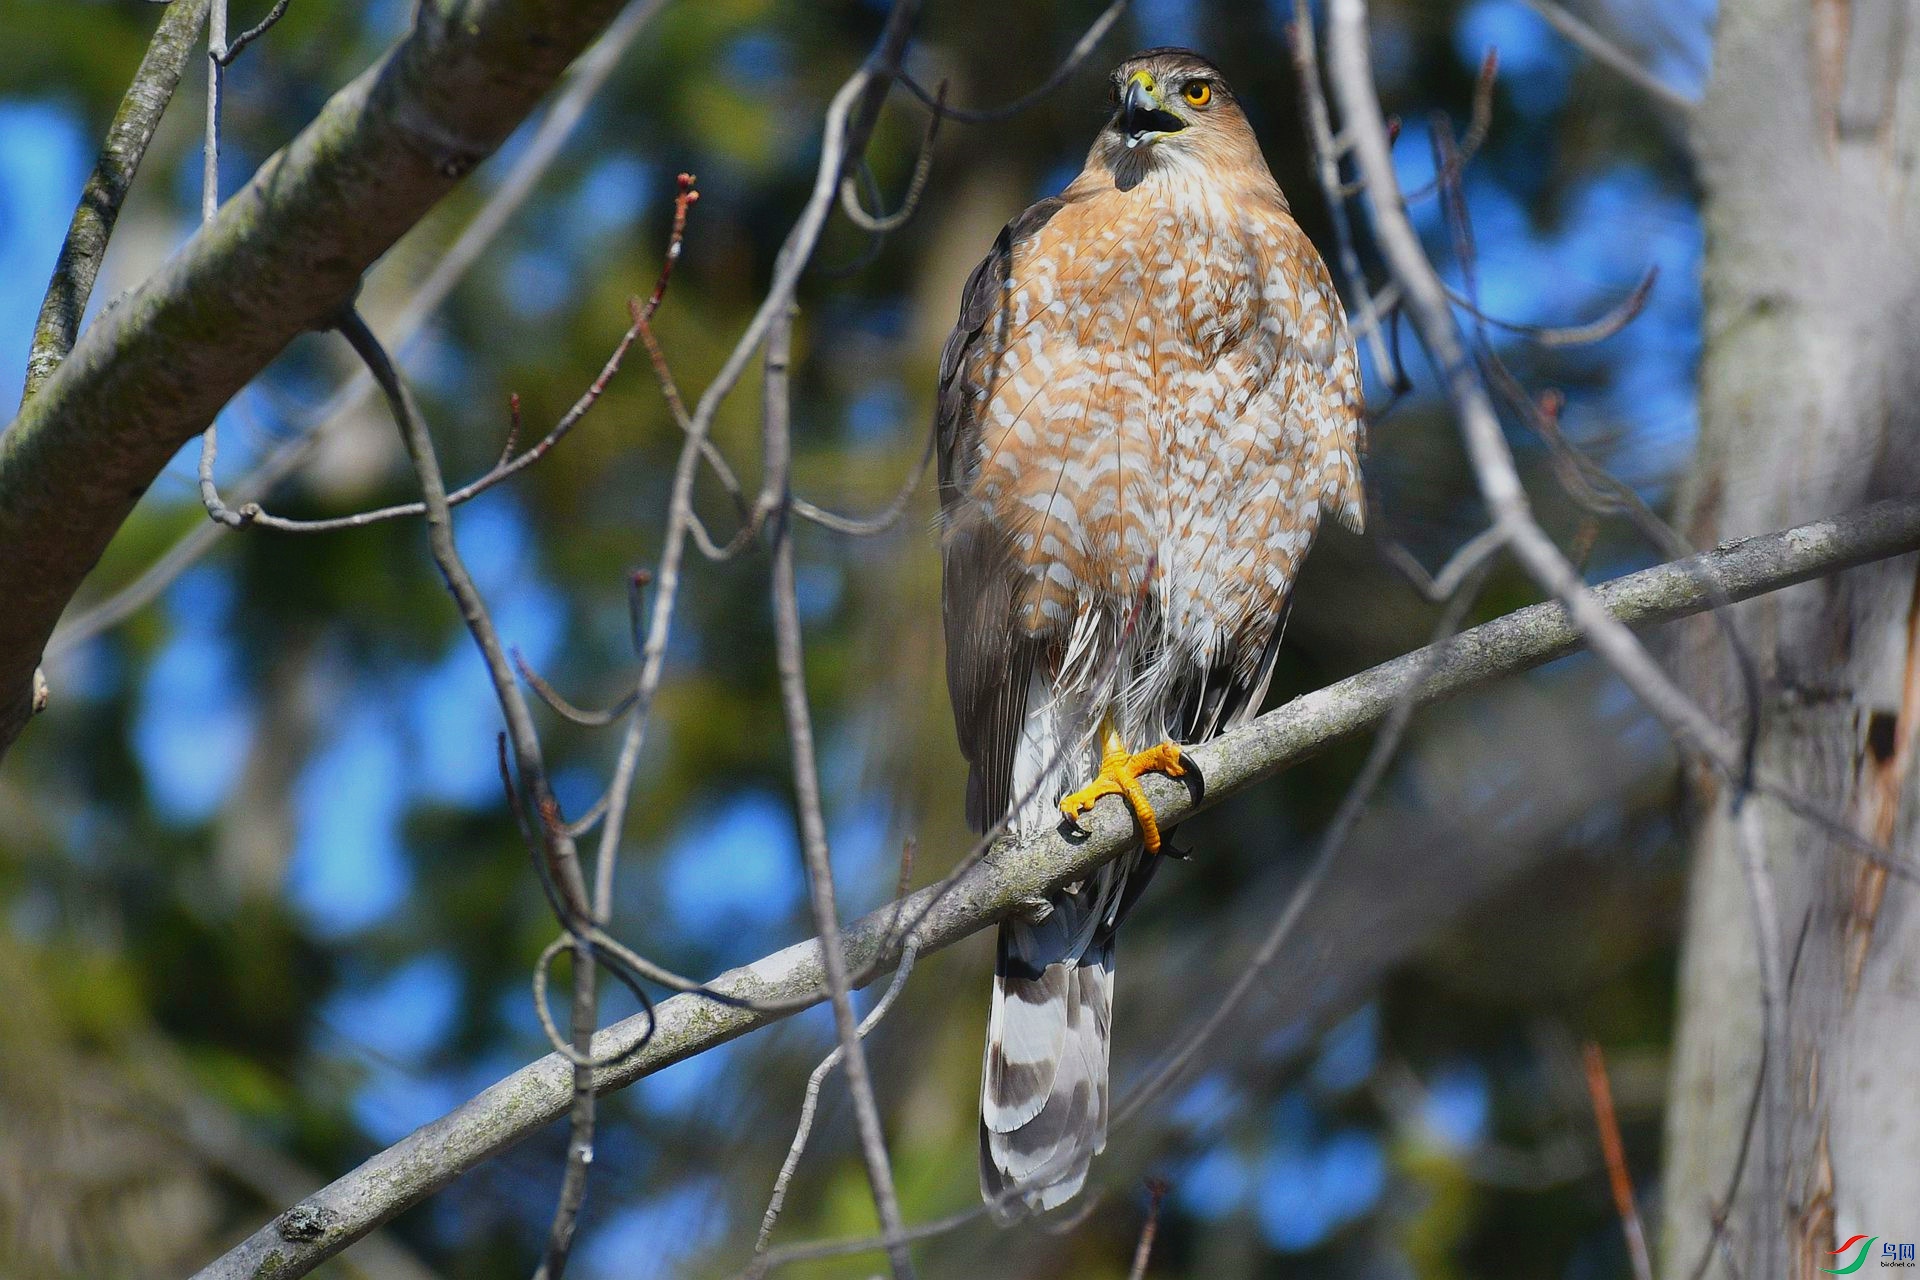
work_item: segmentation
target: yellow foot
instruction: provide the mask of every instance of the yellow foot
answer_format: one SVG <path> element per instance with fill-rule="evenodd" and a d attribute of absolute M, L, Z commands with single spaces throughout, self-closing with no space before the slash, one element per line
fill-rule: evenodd
<path fill-rule="evenodd" d="M 1105 795 L 1119 795 L 1126 801 L 1140 827 L 1143 845 L 1149 854 L 1158 854 L 1161 847 L 1161 836 L 1156 818 L 1138 779 L 1145 772 L 1157 771 L 1173 778 L 1182 777 L 1186 771 L 1181 761 L 1179 746 L 1170 741 L 1142 751 L 1129 753 L 1112 738 L 1103 756 L 1100 772 L 1093 782 L 1061 799 L 1060 808 L 1068 820 L 1076 820 Z"/>

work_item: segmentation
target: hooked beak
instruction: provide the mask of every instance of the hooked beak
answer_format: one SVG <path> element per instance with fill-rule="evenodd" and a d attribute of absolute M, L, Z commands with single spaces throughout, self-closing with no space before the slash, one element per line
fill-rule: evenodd
<path fill-rule="evenodd" d="M 1143 71 L 1137 73 L 1129 81 L 1123 95 L 1118 120 L 1119 131 L 1127 138 L 1127 147 L 1131 149 L 1162 135 L 1179 131 L 1185 127 L 1185 122 L 1171 112 L 1166 111 L 1149 75 Z"/>

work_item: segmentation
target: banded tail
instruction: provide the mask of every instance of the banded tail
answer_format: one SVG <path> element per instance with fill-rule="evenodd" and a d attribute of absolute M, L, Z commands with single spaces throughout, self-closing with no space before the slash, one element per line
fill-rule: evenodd
<path fill-rule="evenodd" d="M 1109 1107 L 1109 1052 L 1113 999 L 1115 926 L 1143 885 L 1149 870 L 1137 850 L 1051 897 L 1043 914 L 1006 920 L 1000 927 L 981 1091 L 980 1168 L 982 1193 L 1000 1222 L 1053 1208 L 1075 1196 L 1085 1183 L 1092 1158 L 1105 1148 Z"/>

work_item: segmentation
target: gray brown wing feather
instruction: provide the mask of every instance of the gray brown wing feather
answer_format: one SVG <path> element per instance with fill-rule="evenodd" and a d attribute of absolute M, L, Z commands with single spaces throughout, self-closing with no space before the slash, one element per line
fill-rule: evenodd
<path fill-rule="evenodd" d="M 966 816 L 975 830 L 985 830 L 1004 816 L 1010 805 L 1013 756 L 1024 723 L 1029 679 L 1044 647 L 1015 628 L 1015 607 L 1020 578 L 1007 537 L 978 517 L 968 500 L 981 433 L 978 411 L 981 377 L 971 372 L 976 345 L 993 341 L 1006 322 L 1014 254 L 1063 204 L 1050 198 L 1031 207 L 1002 230 L 989 254 L 973 271 L 964 290 L 959 319 L 942 352 L 936 403 L 937 460 L 943 520 L 943 607 L 949 688 L 960 747 L 970 766 Z"/>
<path fill-rule="evenodd" d="M 1148 877 L 1135 855 L 1110 865 L 1088 881 L 1053 895 L 1044 920 L 1007 920 L 1000 929 L 992 1013 L 983 1064 L 980 1158 L 983 1191 L 1002 1220 L 1057 1206 L 1077 1193 L 1105 1139 L 1108 1111 L 1108 1062 L 1114 978 L 1113 929 Z M 1047 661 L 1046 642 L 1029 636 L 1017 622 L 1024 580 L 1007 532 L 984 520 L 970 498 L 982 445 L 980 411 L 997 370 L 979 354 L 1003 348 L 1015 254 L 1061 208 L 1063 202 L 1047 199 L 1009 223 L 967 282 L 957 325 L 942 354 L 936 411 L 937 451 L 943 519 L 943 603 L 950 693 L 960 745 L 970 767 L 966 816 L 977 831 L 989 828 L 1010 810 L 1015 755 L 1027 720 L 1036 665 Z"/>

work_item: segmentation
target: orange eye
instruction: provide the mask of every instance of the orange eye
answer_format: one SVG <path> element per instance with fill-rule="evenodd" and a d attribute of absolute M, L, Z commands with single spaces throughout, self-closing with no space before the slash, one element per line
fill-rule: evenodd
<path fill-rule="evenodd" d="M 1205 81 L 1194 81 L 1187 84 L 1183 91 L 1184 98 L 1192 105 L 1198 107 L 1205 107 L 1210 103 L 1212 96 L 1212 90 L 1210 84 Z"/>

